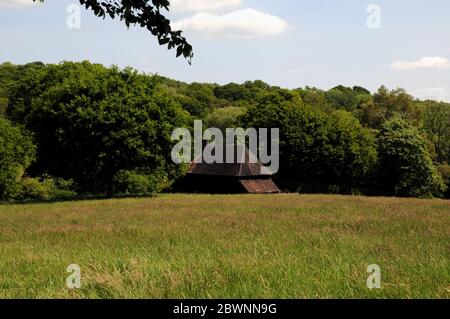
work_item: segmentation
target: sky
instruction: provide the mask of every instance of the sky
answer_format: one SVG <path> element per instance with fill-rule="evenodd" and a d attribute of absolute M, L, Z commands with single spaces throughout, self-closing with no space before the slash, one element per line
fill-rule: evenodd
<path fill-rule="evenodd" d="M 36 61 L 51 63 L 88 60 L 106 65 L 131 66 L 143 72 L 154 73 L 187 82 L 213 82 L 221 84 L 260 79 L 270 84 L 288 88 L 312 86 L 327 90 L 337 85 L 362 86 L 374 92 L 382 85 L 392 89 L 403 88 L 416 97 L 450 101 L 450 0 L 224 0 L 171 0 L 171 10 L 167 14 L 176 29 L 181 29 L 194 48 L 194 58 L 191 66 L 182 58 L 175 59 L 175 53 L 157 45 L 157 41 L 145 30 L 135 27 L 127 29 L 122 22 L 108 19 L 102 20 L 80 7 L 77 0 L 48 0 L 43 4 L 33 4 L 31 0 L 0 0 L 0 63 L 7 61 L 20 64 Z"/>

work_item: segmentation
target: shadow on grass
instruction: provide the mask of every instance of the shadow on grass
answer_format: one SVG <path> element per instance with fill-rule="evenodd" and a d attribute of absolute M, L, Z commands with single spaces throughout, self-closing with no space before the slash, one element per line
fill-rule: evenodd
<path fill-rule="evenodd" d="M 32 199 L 17 201 L 6 201 L 0 202 L 0 205 L 20 205 L 37 204 L 52 203 L 75 202 L 83 201 L 106 200 L 116 199 L 139 198 L 154 198 L 161 194 L 153 193 L 155 194 L 123 194 L 115 195 L 114 197 L 110 197 L 106 195 L 81 195 L 76 197 L 70 198 L 66 198 L 38 200 L 30 200 Z"/>

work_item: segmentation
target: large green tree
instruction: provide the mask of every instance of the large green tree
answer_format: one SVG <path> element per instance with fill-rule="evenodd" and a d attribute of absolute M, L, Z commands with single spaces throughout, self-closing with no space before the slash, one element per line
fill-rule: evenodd
<path fill-rule="evenodd" d="M 443 181 L 432 161 L 431 157 L 427 149 L 427 141 L 420 135 L 419 131 L 406 121 L 398 118 L 395 118 L 383 124 L 378 137 L 379 169 L 380 182 L 383 188 L 389 192 L 401 196 L 410 196 L 414 197 L 421 196 L 425 197 L 432 196 L 441 196 L 445 190 L 445 186 Z"/>
<path fill-rule="evenodd" d="M 82 190 L 90 192 L 105 192 L 110 196 L 114 195 L 113 181 L 116 174 L 123 170 L 144 169 L 148 171 L 164 169 L 173 175 L 177 173 L 178 167 L 174 166 L 170 159 L 172 144 L 170 137 L 174 128 L 187 126 L 188 115 L 151 77 L 143 76 L 130 69 L 120 70 L 114 67 L 107 69 L 101 66 L 83 62 L 48 66 L 47 72 L 37 72 L 29 76 L 17 90 L 15 96 L 11 99 L 10 116 L 23 124 L 35 133 L 38 146 L 38 159 L 31 172 L 37 175 L 46 173 L 55 176 L 74 179 Z M 33 91 L 35 85 L 39 86 L 32 99 L 27 99 L 27 92 Z M 52 85 L 48 85 L 48 77 L 52 78 Z"/>
<path fill-rule="evenodd" d="M 329 103 L 333 105 L 337 109 L 343 109 L 349 111 L 354 110 L 358 105 L 357 93 L 350 88 L 340 85 L 326 92 L 326 96 Z"/>
<path fill-rule="evenodd" d="M 242 118 L 243 124 L 248 127 L 263 128 L 280 128 L 280 180 L 334 185 L 339 184 L 354 186 L 358 186 L 371 171 L 376 161 L 376 150 L 374 137 L 370 132 L 362 128 L 358 121 L 349 113 L 345 111 L 340 111 L 328 114 L 315 107 L 304 105 L 298 95 L 291 92 L 278 91 L 280 93 L 272 93 L 263 98 L 258 105 L 249 108 L 248 112 Z"/>
<path fill-rule="evenodd" d="M 0 118 L 0 200 L 5 200 L 12 199 L 18 190 L 19 182 L 26 168 L 30 165 L 34 158 L 35 154 L 35 148 L 30 137 L 23 133 L 21 129 L 12 125 L 9 121 L 3 118 Z"/>
<path fill-rule="evenodd" d="M 248 90 L 246 86 L 235 83 L 230 83 L 223 86 L 218 86 L 214 89 L 214 93 L 217 98 L 221 99 L 225 99 L 231 101 L 245 100 L 246 101 L 250 100 L 252 96 L 250 90 Z"/>
<path fill-rule="evenodd" d="M 443 162 L 450 162 L 450 104 L 441 102 L 427 101 L 425 110 L 424 115 L 424 127 L 430 138 L 434 144 L 436 149 L 437 156 L 437 160 L 442 163 Z"/>

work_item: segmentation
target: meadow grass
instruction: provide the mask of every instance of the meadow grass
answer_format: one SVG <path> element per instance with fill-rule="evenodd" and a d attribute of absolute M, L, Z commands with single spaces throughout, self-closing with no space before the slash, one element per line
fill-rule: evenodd
<path fill-rule="evenodd" d="M 125 199 L 20 205 L 0 205 L 0 298 L 450 298 L 450 202 L 439 200 L 353 197 L 320 195 L 224 195 L 219 196 L 197 195 L 164 195 L 147 199 Z M 70 290 L 65 286 L 66 267 L 73 262 L 81 267 L 82 285 L 80 289 Z M 371 264 L 379 264 L 382 272 L 382 289 L 369 290 L 366 285 L 367 267 Z"/>

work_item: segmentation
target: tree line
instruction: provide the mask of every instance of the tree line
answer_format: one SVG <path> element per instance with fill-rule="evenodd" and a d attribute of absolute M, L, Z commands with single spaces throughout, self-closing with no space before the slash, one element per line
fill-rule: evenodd
<path fill-rule="evenodd" d="M 373 94 L 364 88 L 338 86 L 329 90 L 308 87 L 289 90 L 267 84 L 260 80 L 222 85 L 210 83 L 184 83 L 156 75 L 142 74 L 130 68 L 106 67 L 85 61 L 80 63 L 68 62 L 57 64 L 30 63 L 25 65 L 0 64 L 0 200 L 30 200 L 63 199 L 97 195 L 103 196 L 147 194 L 169 191 L 174 181 L 183 176 L 186 167 L 173 164 L 170 157 L 172 147 L 171 134 L 175 127 L 192 127 L 194 119 L 202 119 L 207 126 L 224 129 L 229 127 L 280 128 L 280 170 L 274 178 L 281 188 L 287 191 L 423 197 L 449 197 L 450 167 L 450 103 L 416 100 L 404 90 L 382 87 Z"/>

